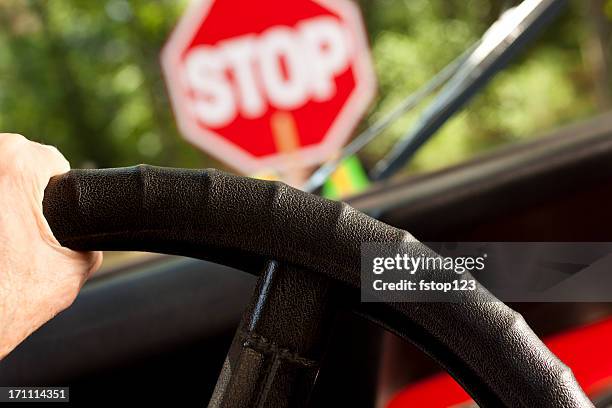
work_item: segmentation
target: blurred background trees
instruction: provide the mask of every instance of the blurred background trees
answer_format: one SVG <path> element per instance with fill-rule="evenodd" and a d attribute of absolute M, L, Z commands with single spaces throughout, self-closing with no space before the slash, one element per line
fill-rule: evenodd
<path fill-rule="evenodd" d="M 25 134 L 31 138 L 58 146 L 76 167 L 102 167 L 123 166 L 143 162 L 160 165 L 191 167 L 224 167 L 187 143 L 178 135 L 159 66 L 159 52 L 186 5 L 186 0 L 128 0 L 87 1 L 0 0 L 0 130 Z M 611 108 L 610 48 L 612 0 L 575 1 L 558 20 L 507 69 L 501 73 L 458 115 L 445 126 L 421 151 L 405 171 L 419 171 L 445 166 L 492 147 L 536 136 L 550 128 Z M 363 125 L 371 123 L 416 89 L 474 42 L 511 2 L 494 0 L 359 0 L 369 33 L 379 84 L 379 96 Z M 367 165 L 382 156 L 415 120 L 418 110 L 404 118 L 362 152 L 361 157 Z"/>

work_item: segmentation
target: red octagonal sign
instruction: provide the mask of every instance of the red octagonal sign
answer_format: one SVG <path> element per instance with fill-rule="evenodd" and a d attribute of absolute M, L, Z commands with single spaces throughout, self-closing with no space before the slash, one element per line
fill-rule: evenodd
<path fill-rule="evenodd" d="M 365 32 L 357 7 L 349 0 L 205 0 L 194 2 L 180 22 L 162 52 L 162 63 L 180 131 L 189 141 L 244 173 L 271 168 L 280 170 L 313 164 L 327 159 L 341 147 L 367 108 L 375 92 L 375 82 Z"/>

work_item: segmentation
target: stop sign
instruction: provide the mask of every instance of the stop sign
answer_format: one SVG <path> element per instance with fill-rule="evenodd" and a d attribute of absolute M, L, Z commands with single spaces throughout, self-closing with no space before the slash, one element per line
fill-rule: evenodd
<path fill-rule="evenodd" d="M 341 147 L 367 108 L 375 92 L 375 81 L 365 32 L 357 7 L 349 0 L 205 0 L 193 2 L 162 50 L 162 64 L 179 129 L 189 141 L 240 171 L 248 173 L 264 169 L 284 170 L 296 166 L 304 166 L 325 160 Z"/>

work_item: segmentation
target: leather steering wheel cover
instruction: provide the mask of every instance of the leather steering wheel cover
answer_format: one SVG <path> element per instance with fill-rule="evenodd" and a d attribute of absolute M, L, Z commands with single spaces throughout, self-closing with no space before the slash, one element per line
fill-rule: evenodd
<path fill-rule="evenodd" d="M 481 406 L 536 407 L 587 407 L 592 405 L 567 367 L 556 358 L 530 329 L 521 316 L 496 299 L 482 287 L 473 292 L 461 292 L 462 299 L 456 303 L 424 303 L 360 304 L 358 300 L 360 279 L 361 242 L 395 242 L 399 247 L 416 241 L 409 233 L 387 225 L 355 210 L 347 205 L 305 193 L 282 184 L 234 176 L 215 170 L 183 170 L 138 166 L 130 168 L 101 170 L 75 170 L 52 179 L 46 191 L 43 208 L 53 232 L 62 244 L 76 250 L 134 250 L 174 254 L 210 260 L 258 274 L 266 260 L 272 259 L 290 263 L 343 283 L 350 291 L 356 311 L 419 346 L 449 371 Z"/>

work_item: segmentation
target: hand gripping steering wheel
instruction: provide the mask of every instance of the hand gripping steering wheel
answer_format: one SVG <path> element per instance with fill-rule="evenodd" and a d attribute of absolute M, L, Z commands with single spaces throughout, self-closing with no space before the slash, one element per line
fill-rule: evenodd
<path fill-rule="evenodd" d="M 461 301 L 452 303 L 361 303 L 359 298 L 361 247 L 362 242 L 391 242 L 399 248 L 416 240 L 408 233 L 380 222 L 344 204 L 305 193 L 282 184 L 234 176 L 215 170 L 188 170 L 139 166 L 130 168 L 99 170 L 75 170 L 51 180 L 44 197 L 44 212 L 55 235 L 63 245 L 76 250 L 128 250 L 165 253 L 204 259 L 235 267 L 260 276 L 256 290 L 233 341 L 209 406 L 216 407 L 306 407 L 326 345 L 335 309 L 346 307 L 415 344 L 441 364 L 469 393 L 481 407 L 592 407 L 591 403 L 575 380 L 571 370 L 556 358 L 531 330 L 521 316 L 496 299 L 484 288 L 460 293 Z"/>

